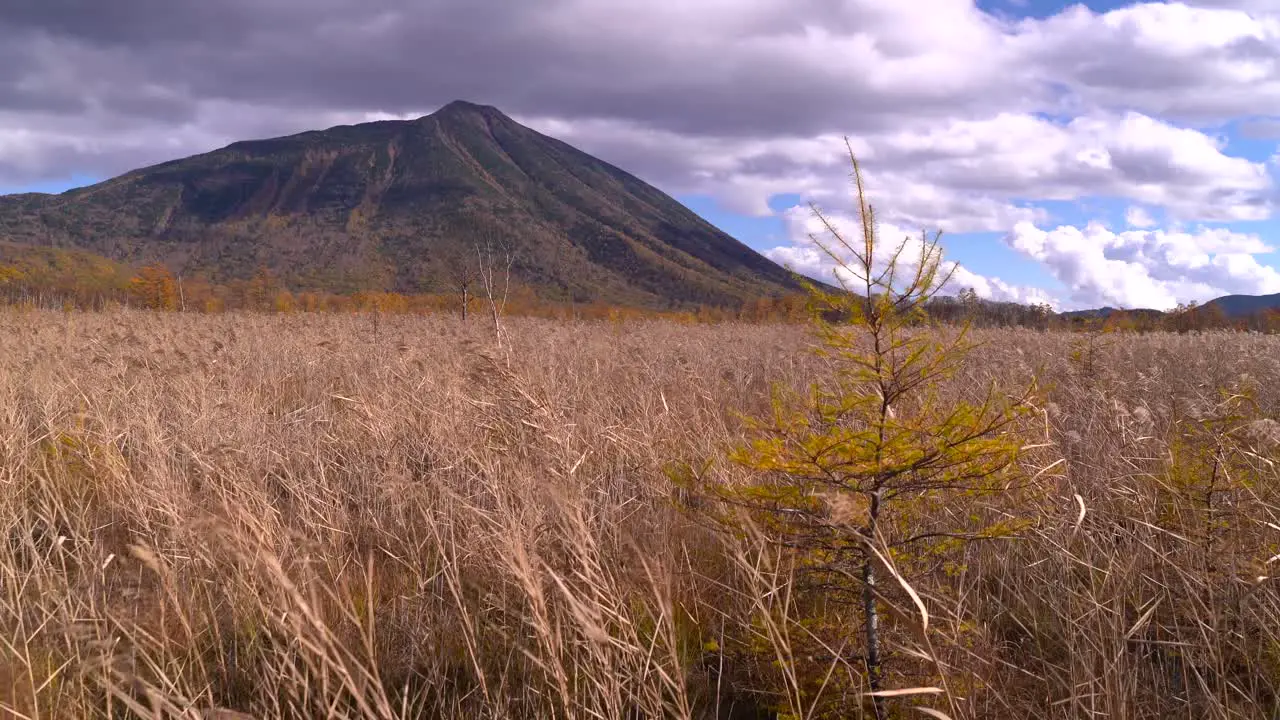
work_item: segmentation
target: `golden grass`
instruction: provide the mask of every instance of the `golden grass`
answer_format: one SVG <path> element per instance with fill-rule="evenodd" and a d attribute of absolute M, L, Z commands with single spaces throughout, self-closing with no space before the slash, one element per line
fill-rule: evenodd
<path fill-rule="evenodd" d="M 215 316 L 10 312 L 0 322 L 0 718 L 161 717 L 455 717 L 773 717 L 770 708 L 813 717 L 856 717 L 867 711 L 855 661 L 808 620 L 843 617 L 795 580 L 786 557 L 751 538 L 722 538 L 682 511 L 665 471 L 671 462 L 715 459 L 744 433 L 739 417 L 768 411 L 770 383 L 805 384 L 823 373 L 802 327 L 509 321 L 499 350 L 481 325 L 446 317 Z M 1237 334 L 1114 336 L 1085 361 L 1077 336 L 1008 330 L 983 333 L 984 346 L 948 391 L 960 393 L 993 378 L 1018 386 L 1038 373 L 1048 395 L 1026 471 L 1041 471 L 1035 502 L 1016 509 L 1031 521 L 1018 539 L 964 546 L 946 567 L 913 566 L 909 582 L 928 609 L 934 656 L 928 664 L 910 658 L 909 612 L 902 612 L 890 687 L 931 691 L 892 699 L 894 713 L 927 703 L 936 717 L 1262 718 L 1280 713 L 1280 597 L 1268 563 L 1280 550 L 1274 419 L 1280 409 L 1280 338 Z M 1232 390 L 1249 391 L 1256 402 L 1217 426 L 1210 420 Z"/>

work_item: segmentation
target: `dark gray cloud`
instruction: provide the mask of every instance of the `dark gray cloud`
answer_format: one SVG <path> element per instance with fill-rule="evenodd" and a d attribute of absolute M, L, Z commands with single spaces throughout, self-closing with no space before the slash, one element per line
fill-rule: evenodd
<path fill-rule="evenodd" d="M 902 28 L 860 41 L 867 52 L 851 52 L 852 32 L 886 26 L 895 16 L 871 3 L 851 3 L 848 10 L 815 1 L 750 0 L 701 12 L 686 12 L 677 1 L 588 3 L 572 0 L 514 3 L 503 0 L 223 0 L 197 3 L 166 0 L 15 0 L 0 6 L 0 45 L 10 62 L 0 65 L 0 94 L 6 108 L 83 113 L 89 109 L 146 119 L 185 120 L 199 101 L 215 100 L 261 106 L 403 113 L 427 110 L 457 97 L 489 102 L 515 113 L 629 119 L 684 133 L 761 134 L 862 130 L 883 126 L 895 112 L 939 116 L 979 110 L 1009 86 L 1006 102 L 1017 98 L 1009 78 L 984 78 L 978 71 L 928 84 L 899 81 L 886 86 L 875 69 L 852 66 L 867 57 L 908 62 L 921 51 Z M 818 29 L 831 40 L 825 54 L 805 42 Z"/>

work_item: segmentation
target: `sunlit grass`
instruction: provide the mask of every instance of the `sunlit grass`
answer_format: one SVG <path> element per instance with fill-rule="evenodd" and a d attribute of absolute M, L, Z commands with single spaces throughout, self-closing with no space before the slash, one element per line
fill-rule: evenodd
<path fill-rule="evenodd" d="M 772 382 L 800 387 L 824 372 L 803 327 L 508 320 L 500 351 L 481 322 L 466 327 L 453 317 L 383 317 L 377 327 L 365 316 L 8 312 L 0 318 L 0 717 L 202 717 L 219 708 L 259 717 L 732 717 L 772 717 L 796 694 L 814 716 L 855 717 L 866 709 L 856 658 L 823 650 L 842 616 L 858 631 L 854 612 L 822 606 L 820 593 L 795 579 L 787 559 L 749 537 L 723 538 L 684 510 L 669 479 L 670 464 L 714 462 L 704 471 L 744 483 L 752 477 L 717 459 L 744 435 L 742 417 L 768 412 Z M 915 613 L 908 603 L 890 630 L 887 687 L 945 686 L 955 702 L 931 705 L 967 717 L 1272 717 L 1280 684 L 1280 596 L 1269 576 L 1280 545 L 1273 421 L 1280 409 L 1280 339 L 1236 334 L 1118 336 L 1081 363 L 1075 336 L 1010 330 L 981 332 L 985 346 L 946 388 L 963 395 L 996 377 L 1015 387 L 1037 374 L 1047 391 L 1027 468 L 1046 468 L 1031 523 L 1017 539 L 973 546 L 953 563 L 913 567 L 910 581 L 927 607 L 940 666 L 913 659 L 904 648 Z M 931 696 L 910 696 L 891 706 L 905 714 Z"/>

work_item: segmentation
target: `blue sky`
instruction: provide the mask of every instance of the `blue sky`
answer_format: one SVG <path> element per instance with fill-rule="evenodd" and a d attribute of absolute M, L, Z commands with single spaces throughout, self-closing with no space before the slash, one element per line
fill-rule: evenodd
<path fill-rule="evenodd" d="M 211 23 L 199 4 L 121 0 L 69 16 L 50 3 L 0 9 L 0 43 L 14 58 L 0 68 L 0 192 L 53 192 L 233 142 L 371 120 L 422 116 L 457 98 L 492 104 L 524 123 L 625 168 L 672 194 L 716 225 L 778 261 L 821 276 L 830 270 L 807 240 L 806 202 L 816 201 L 840 220 L 851 221 L 841 137 L 849 136 L 862 162 L 883 227 L 895 236 L 942 228 L 947 255 L 965 268 L 958 279 L 994 299 L 1053 303 L 1056 307 L 1161 307 L 1233 293 L 1280 294 L 1280 3 L 1275 0 L 1092 0 L 1079 4 L 1027 0 L 551 0 L 514 5 L 507 0 L 384 0 L 375 7 L 361 0 L 220 0 L 220 21 Z"/>
<path fill-rule="evenodd" d="M 0 194 L 35 193 L 47 193 L 56 194 L 71 189 L 96 183 L 103 178 L 79 175 L 73 172 L 60 179 L 56 178 L 43 180 L 23 185 L 0 186 Z"/>
<path fill-rule="evenodd" d="M 1085 0 L 1075 3 L 1054 2 L 1049 0 L 981 0 L 976 4 L 982 9 L 997 15 L 1006 15 L 1013 18 L 1045 18 L 1059 13 L 1067 7 L 1074 4 L 1084 5 L 1095 12 L 1102 13 L 1132 4 L 1121 0 Z"/>

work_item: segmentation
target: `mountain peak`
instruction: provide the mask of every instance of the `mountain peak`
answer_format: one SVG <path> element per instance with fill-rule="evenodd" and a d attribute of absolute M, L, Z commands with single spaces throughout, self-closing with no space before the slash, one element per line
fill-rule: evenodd
<path fill-rule="evenodd" d="M 507 116 L 494 106 L 479 104 L 463 100 L 455 100 L 439 108 L 433 115 L 437 117 L 453 117 L 478 115 L 490 118 L 501 118 L 506 120 Z"/>

